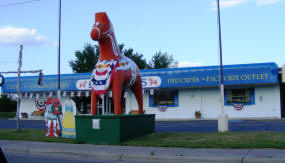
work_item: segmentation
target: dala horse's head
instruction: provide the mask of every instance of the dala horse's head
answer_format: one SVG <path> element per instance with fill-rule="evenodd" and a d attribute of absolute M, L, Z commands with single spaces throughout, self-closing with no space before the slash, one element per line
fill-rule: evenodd
<path fill-rule="evenodd" d="M 117 44 L 114 32 L 113 26 L 106 13 L 105 12 L 95 13 L 95 23 L 90 34 L 92 39 L 99 42 L 100 53 L 100 57 L 99 60 L 108 60 L 116 58 L 120 56 L 120 52 L 118 47 Z"/>

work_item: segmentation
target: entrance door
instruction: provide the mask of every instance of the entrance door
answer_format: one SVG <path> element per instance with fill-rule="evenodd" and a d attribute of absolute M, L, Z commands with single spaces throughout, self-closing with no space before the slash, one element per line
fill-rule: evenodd
<path fill-rule="evenodd" d="M 113 99 L 111 96 L 110 98 L 108 94 L 106 94 L 104 98 L 104 103 L 103 107 L 104 109 L 104 114 L 110 115 L 115 113 L 114 112 Z"/>
<path fill-rule="evenodd" d="M 104 102 L 102 107 L 104 111 L 102 114 L 106 114 L 110 115 L 114 114 L 114 110 L 113 97 L 110 97 L 109 93 L 106 93 L 104 96 L 104 100 L 103 100 Z M 126 107 L 125 102 L 126 101 L 123 95 L 121 98 L 122 102 L 123 114 L 125 114 L 125 105 Z"/>
<path fill-rule="evenodd" d="M 97 107 L 98 109 L 97 114 L 102 115 L 110 115 L 114 114 L 114 110 L 113 97 L 109 97 L 111 96 L 109 92 L 105 94 L 97 97 L 98 104 Z M 121 99 L 122 101 L 123 114 L 125 114 L 125 105 L 126 107 L 125 102 L 126 101 L 123 95 Z"/>

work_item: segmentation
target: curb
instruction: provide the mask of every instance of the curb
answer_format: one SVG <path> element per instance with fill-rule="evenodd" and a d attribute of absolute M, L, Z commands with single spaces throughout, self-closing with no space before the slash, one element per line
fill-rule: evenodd
<path fill-rule="evenodd" d="M 155 155 L 157 156 L 146 155 L 124 154 L 126 153 L 116 154 L 112 154 L 104 152 L 91 153 L 85 152 L 78 153 L 74 152 L 54 151 L 45 151 L 29 150 L 28 148 L 23 150 L 24 149 L 6 149 L 4 148 L 5 153 L 11 153 L 9 152 L 18 153 L 32 155 L 37 155 L 64 157 L 84 158 L 93 159 L 111 160 L 124 161 L 153 161 L 166 163 L 169 162 L 174 162 L 178 163 L 183 162 L 200 162 L 223 163 L 229 163 L 233 162 L 246 163 L 284 163 L 285 159 L 279 158 L 257 158 L 235 157 L 218 157 L 220 156 L 215 157 L 203 156 L 204 157 L 184 156 L 175 156 Z"/>
<path fill-rule="evenodd" d="M 111 160 L 124 161 L 145 161 L 168 162 L 204 162 L 219 163 L 238 162 L 242 162 L 242 157 L 229 158 L 219 157 L 200 157 L 178 156 L 172 156 L 158 155 L 154 156 L 148 155 L 141 155 L 120 153 L 116 154 L 112 154 L 104 152 L 91 153 L 85 152 L 78 153 L 74 152 L 54 151 L 41 151 L 25 149 L 9 149 L 5 148 L 3 149 L 5 153 L 17 153 L 29 155 L 47 156 L 62 157 L 86 158 L 93 159 Z M 262 160 L 257 161 L 255 159 L 254 162 L 262 162 Z M 283 163 L 284 161 L 285 160 L 280 161 Z"/>
<path fill-rule="evenodd" d="M 171 162 L 209 162 L 213 163 L 234 162 L 266 163 L 265 162 L 281 163 L 285 162 L 285 150 L 273 149 L 196 149 L 174 148 L 150 147 L 119 146 L 105 145 L 79 144 L 48 143 L 44 142 L 13 141 L 4 140 L 0 140 L 0 145 L 4 153 L 17 153 L 29 155 L 48 156 L 79 158 L 110 160 L 135 161 Z"/>

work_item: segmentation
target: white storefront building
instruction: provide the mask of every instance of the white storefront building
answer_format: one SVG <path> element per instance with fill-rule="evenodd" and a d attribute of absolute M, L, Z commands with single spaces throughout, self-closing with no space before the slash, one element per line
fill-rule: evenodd
<path fill-rule="evenodd" d="M 156 114 L 156 120 L 190 120 L 195 118 L 195 112 L 201 112 L 201 119 L 216 119 L 221 112 L 219 84 L 219 66 L 206 66 L 204 67 L 178 68 L 161 69 L 141 70 L 142 82 L 144 93 L 143 97 L 145 114 Z M 225 92 L 224 97 L 225 113 L 232 119 L 256 119 L 267 118 L 278 119 L 284 116 L 283 98 L 284 86 L 280 80 L 279 67 L 274 63 L 259 63 L 254 64 L 228 65 L 224 66 L 224 76 Z M 22 96 L 20 113 L 27 113 L 28 118 L 34 118 L 35 114 L 45 102 L 48 97 L 56 96 L 57 86 L 57 75 L 45 75 L 43 81 L 43 85 L 38 87 L 37 83 L 38 77 L 34 76 L 26 77 L 21 77 L 21 90 Z M 67 100 L 72 99 L 77 103 L 77 113 L 82 114 L 90 114 L 90 98 L 91 92 L 90 79 L 91 73 L 82 73 L 78 74 L 69 74 L 61 75 L 61 104 Z M 113 114 L 112 97 L 112 93 L 108 93 L 98 104 L 99 108 L 98 114 Z M 128 89 L 124 95 L 125 99 L 125 108 L 124 113 L 128 114 L 138 109 L 137 103 L 133 94 Z M 3 94 L 12 94 L 17 92 L 17 77 L 7 77 L 2 87 Z"/>

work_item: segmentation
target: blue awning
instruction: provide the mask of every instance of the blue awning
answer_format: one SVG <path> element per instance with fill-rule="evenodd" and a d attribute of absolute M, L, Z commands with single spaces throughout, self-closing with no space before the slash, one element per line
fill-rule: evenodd
<path fill-rule="evenodd" d="M 141 70 L 143 88 L 184 88 L 207 87 L 215 87 L 219 85 L 219 66 L 205 66 L 203 67 L 172 68 L 164 69 L 159 69 Z M 228 65 L 223 66 L 224 72 L 224 83 L 226 86 L 233 85 L 249 85 L 272 84 L 278 84 L 278 67 L 276 63 L 258 63 L 256 64 L 250 64 Z M 44 75 L 43 80 L 43 86 L 37 86 L 38 76 L 29 76 L 21 77 L 21 92 L 51 92 L 57 90 L 57 75 Z M 76 74 L 65 74 L 61 75 L 61 91 L 69 91 L 90 90 L 91 86 L 90 79 L 92 73 L 80 73 Z M 13 93 L 17 92 L 17 77 L 7 77 L 2 87 L 2 93 Z"/>
<path fill-rule="evenodd" d="M 219 76 L 219 66 L 207 66 L 203 67 L 179 68 L 157 69 L 147 70 L 141 70 L 142 77 L 155 76 L 160 77 L 161 83 L 158 88 L 168 88 L 191 87 L 203 87 L 218 86 L 220 81 Z M 228 86 L 229 85 L 245 85 L 268 84 L 278 84 L 278 67 L 276 63 L 258 63 L 256 64 L 249 64 L 227 65 L 223 66 L 224 84 Z M 155 84 L 154 80 L 151 82 Z"/>

